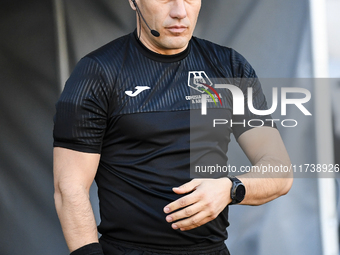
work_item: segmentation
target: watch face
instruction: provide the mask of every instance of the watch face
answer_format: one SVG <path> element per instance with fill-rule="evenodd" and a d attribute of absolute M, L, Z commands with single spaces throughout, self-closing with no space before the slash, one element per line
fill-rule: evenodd
<path fill-rule="evenodd" d="M 235 195 L 235 199 L 240 202 L 244 199 L 245 195 L 246 192 L 245 187 L 242 183 L 239 183 L 238 185 L 237 183 Z"/>

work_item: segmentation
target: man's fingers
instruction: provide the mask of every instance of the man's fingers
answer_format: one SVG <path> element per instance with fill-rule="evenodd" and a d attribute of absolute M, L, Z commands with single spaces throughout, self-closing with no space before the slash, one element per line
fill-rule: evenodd
<path fill-rule="evenodd" d="M 181 210 L 169 215 L 166 217 L 166 221 L 170 223 L 179 220 L 190 217 L 202 211 L 203 207 L 202 203 L 198 203 L 200 202 L 196 203 L 195 203 Z"/>
<path fill-rule="evenodd" d="M 203 211 L 202 211 L 186 219 L 173 223 L 172 226 L 173 229 L 179 229 L 182 231 L 184 231 L 196 228 L 212 220 L 213 218 L 212 216 L 207 214 L 207 212 Z"/>
<path fill-rule="evenodd" d="M 230 180 L 222 178 L 217 180 L 210 180 L 196 179 L 181 186 L 180 189 L 184 192 L 192 191 L 192 192 L 167 205 L 164 209 L 164 212 L 168 214 L 166 217 L 166 221 L 172 224 L 172 229 L 179 229 L 183 231 L 192 229 L 200 226 L 216 218 L 220 212 L 224 209 L 230 199 L 229 194 L 231 186 Z"/>
<path fill-rule="evenodd" d="M 183 194 L 188 193 L 196 189 L 196 188 L 200 183 L 200 181 L 198 179 L 195 179 L 191 180 L 191 181 L 184 184 L 179 187 L 177 187 L 173 188 L 173 191 L 178 194 Z"/>
<path fill-rule="evenodd" d="M 215 218 L 212 217 L 207 217 L 205 218 L 200 222 L 198 224 L 185 227 L 180 227 L 180 230 L 183 231 L 187 231 L 203 225 L 207 223 L 208 222 L 209 222 Z"/>
<path fill-rule="evenodd" d="M 188 195 L 187 195 L 180 198 L 164 207 L 164 212 L 168 214 L 181 208 L 183 208 L 193 204 L 199 201 L 200 200 L 200 196 L 197 194 L 193 193 Z"/>
<path fill-rule="evenodd" d="M 194 195 L 196 194 L 192 194 L 185 196 L 171 203 L 164 207 L 164 209 L 163 209 L 165 213 L 170 213 L 174 211 L 192 204 L 198 201 L 198 198 Z M 174 192 L 178 194 L 185 194 L 190 192 L 196 189 L 196 187 L 202 182 L 196 179 L 193 179 L 193 180 L 180 186 L 181 187 L 173 188 Z"/>

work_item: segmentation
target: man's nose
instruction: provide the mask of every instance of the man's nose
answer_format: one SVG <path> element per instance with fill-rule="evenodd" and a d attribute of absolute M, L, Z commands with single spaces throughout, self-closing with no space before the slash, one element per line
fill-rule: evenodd
<path fill-rule="evenodd" d="M 187 15 L 186 9 L 185 6 L 184 0 L 177 0 L 173 1 L 173 4 L 170 12 L 170 16 L 173 18 L 182 19 L 186 17 Z"/>

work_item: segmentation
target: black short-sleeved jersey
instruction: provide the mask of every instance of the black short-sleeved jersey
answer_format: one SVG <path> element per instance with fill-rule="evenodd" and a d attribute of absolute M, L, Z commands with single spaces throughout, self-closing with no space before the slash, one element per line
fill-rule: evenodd
<path fill-rule="evenodd" d="M 200 104 L 195 104 L 190 96 L 203 94 L 190 83 L 190 75 L 199 76 L 204 72 L 204 77 L 216 78 L 253 78 L 257 76 L 247 61 L 239 54 L 233 50 L 193 37 L 186 50 L 176 55 L 167 56 L 155 53 L 147 49 L 138 39 L 135 32 L 115 40 L 84 57 L 78 64 L 67 82 L 64 90 L 56 106 L 54 134 L 54 146 L 85 152 L 102 154 L 95 180 L 98 186 L 101 221 L 98 230 L 106 237 L 138 243 L 164 245 L 188 245 L 221 242 L 227 238 L 228 214 L 228 207 L 214 220 L 198 228 L 184 232 L 172 229 L 170 224 L 165 221 L 164 206 L 180 197 L 172 191 L 172 188 L 190 181 L 190 150 L 198 152 L 195 160 L 199 160 L 200 155 L 212 155 L 217 161 L 227 163 L 226 154 L 231 133 L 238 137 L 250 127 L 224 125 L 214 132 L 213 136 L 205 134 L 206 130 L 199 122 L 190 120 L 190 116 L 201 115 Z M 212 125 L 211 119 L 215 117 L 229 119 L 233 118 L 231 93 L 225 89 L 217 91 L 221 96 L 221 104 L 208 103 L 208 124 Z M 254 92 L 253 104 L 256 109 L 266 109 L 266 102 L 258 80 L 246 85 L 241 82 L 237 85 L 246 93 L 247 86 L 252 86 Z M 245 108 L 245 119 L 259 118 Z"/>

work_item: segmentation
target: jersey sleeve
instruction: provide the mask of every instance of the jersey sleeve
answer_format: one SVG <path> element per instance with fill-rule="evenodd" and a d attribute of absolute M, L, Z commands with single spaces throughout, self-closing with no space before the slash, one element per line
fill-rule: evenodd
<path fill-rule="evenodd" d="M 67 82 L 63 91 L 56 105 L 56 113 L 54 117 L 54 128 L 53 133 L 54 143 L 54 147 L 61 147 L 83 152 L 96 153 L 101 153 L 102 142 L 106 127 L 109 101 L 109 93 L 103 70 L 97 62 L 89 57 L 85 57 L 79 61 Z"/>
<path fill-rule="evenodd" d="M 267 102 L 261 86 L 261 84 L 253 68 L 243 56 L 238 53 L 234 51 L 233 58 L 233 69 L 235 76 L 234 75 L 237 84 L 242 91 L 244 96 L 244 115 L 233 115 L 233 123 L 235 124 L 232 128 L 235 138 L 237 139 L 246 131 L 258 126 L 266 126 L 270 127 L 277 128 L 273 120 L 271 115 L 259 115 L 255 114 L 249 109 L 248 104 L 248 97 L 252 95 L 252 104 L 254 109 L 259 110 L 268 110 Z M 252 94 L 248 94 L 248 89 L 250 86 L 252 89 Z"/>

